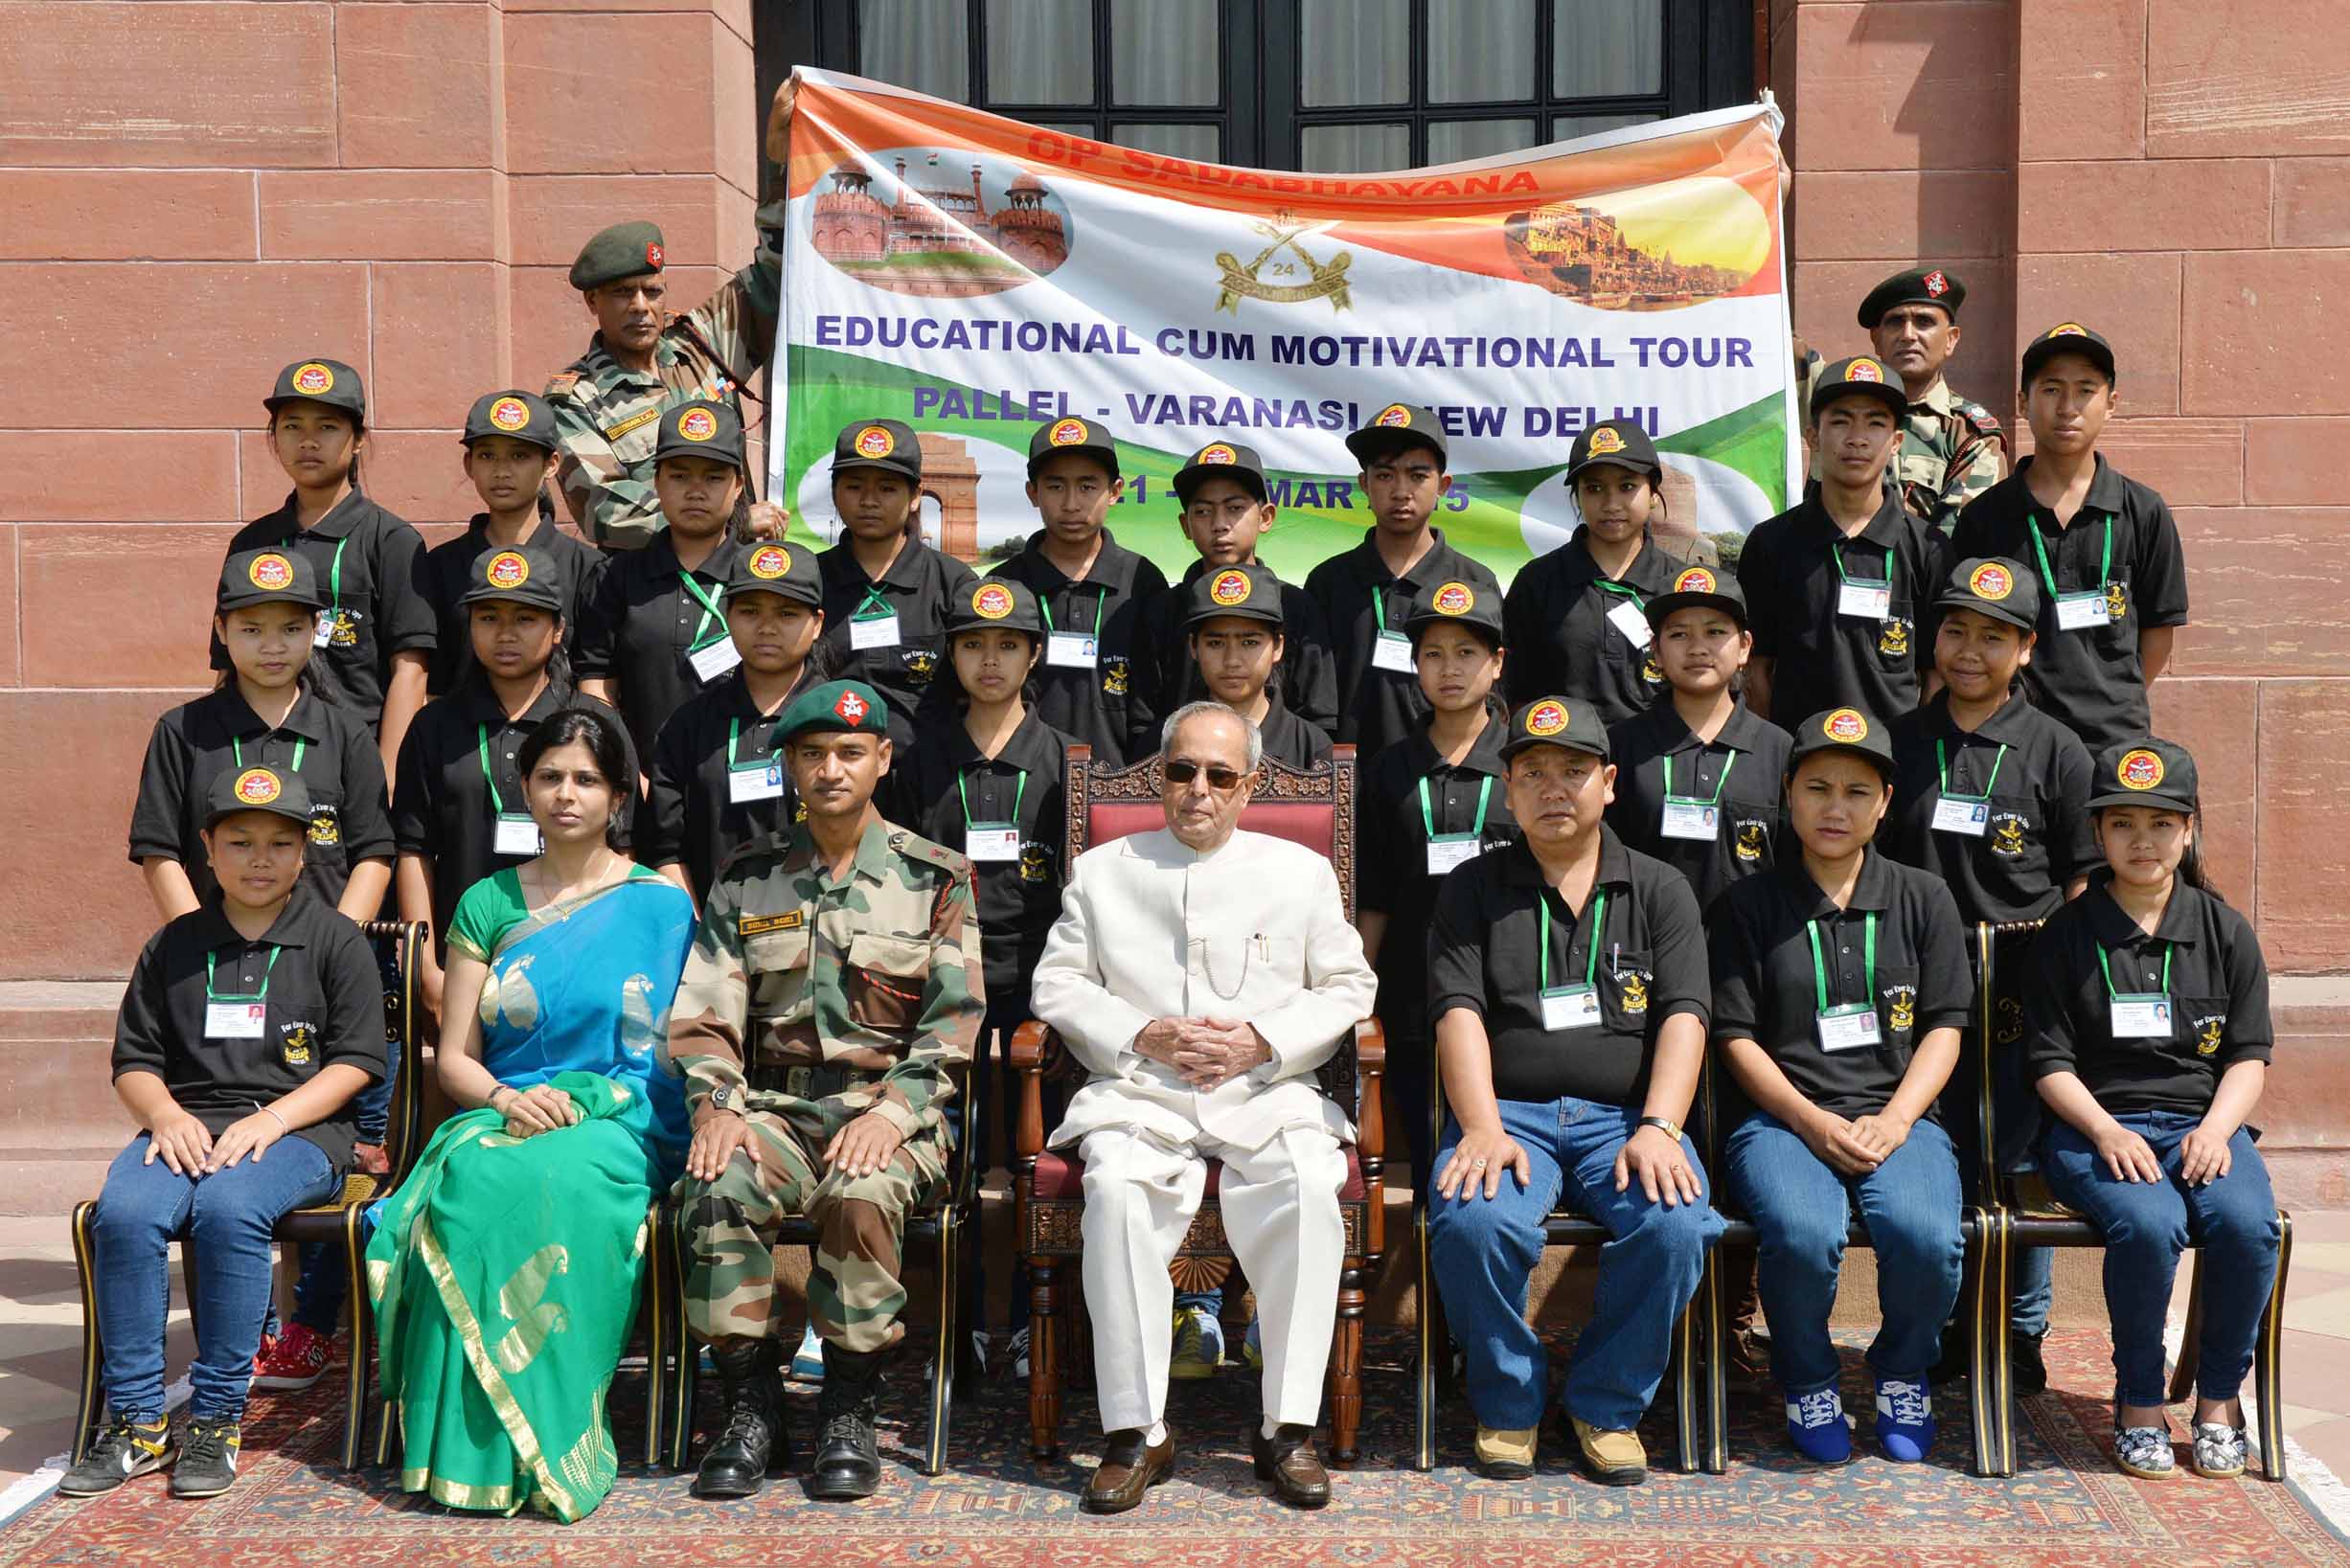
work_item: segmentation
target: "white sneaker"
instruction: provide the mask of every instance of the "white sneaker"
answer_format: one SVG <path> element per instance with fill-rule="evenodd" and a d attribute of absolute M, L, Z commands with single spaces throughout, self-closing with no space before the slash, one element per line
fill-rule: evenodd
<path fill-rule="evenodd" d="M 1012 1333 L 1007 1348 L 1007 1355 L 1011 1364 L 1012 1376 L 1024 1383 L 1029 1377 L 1031 1371 L 1030 1355 L 1031 1332 L 1029 1328 L 1023 1327 Z"/>

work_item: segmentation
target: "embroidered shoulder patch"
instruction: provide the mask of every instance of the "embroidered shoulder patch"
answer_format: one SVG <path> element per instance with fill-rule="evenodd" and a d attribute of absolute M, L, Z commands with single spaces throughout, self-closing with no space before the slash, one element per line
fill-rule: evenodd
<path fill-rule="evenodd" d="M 546 384 L 543 395 L 547 397 L 569 396 L 582 377 L 579 373 L 566 372 L 552 375 Z"/>

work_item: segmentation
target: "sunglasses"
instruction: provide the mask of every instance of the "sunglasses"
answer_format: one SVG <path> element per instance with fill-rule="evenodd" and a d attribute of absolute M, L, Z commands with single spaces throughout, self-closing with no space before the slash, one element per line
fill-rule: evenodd
<path fill-rule="evenodd" d="M 1246 776 L 1225 766 L 1209 764 L 1203 768 L 1210 787 L 1218 792 L 1227 792 L 1237 787 Z M 1165 777 L 1169 783 L 1180 785 L 1192 783 L 1203 770 L 1201 764 L 1186 761 L 1169 761 L 1163 764 Z"/>

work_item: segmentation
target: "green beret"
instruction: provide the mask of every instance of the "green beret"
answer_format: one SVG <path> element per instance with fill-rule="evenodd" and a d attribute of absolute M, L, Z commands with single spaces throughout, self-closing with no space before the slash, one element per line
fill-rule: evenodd
<path fill-rule="evenodd" d="M 1911 269 L 1889 277 L 1870 290 L 1859 306 L 1858 319 L 1862 328 L 1873 330 L 1886 313 L 1898 306 L 1915 303 L 1938 307 L 1954 322 L 1968 291 L 1961 279 L 1940 267 Z"/>
<path fill-rule="evenodd" d="M 780 716 L 772 732 L 773 743 L 778 746 L 810 733 L 856 733 L 887 738 L 889 715 L 884 700 L 872 687 L 857 681 L 834 681 L 813 688 L 792 702 Z"/>
<path fill-rule="evenodd" d="M 664 246 L 661 229 L 651 221 L 636 220 L 609 226 L 586 241 L 569 271 L 569 284 L 576 289 L 586 290 L 627 278 L 662 272 L 664 264 Z"/>

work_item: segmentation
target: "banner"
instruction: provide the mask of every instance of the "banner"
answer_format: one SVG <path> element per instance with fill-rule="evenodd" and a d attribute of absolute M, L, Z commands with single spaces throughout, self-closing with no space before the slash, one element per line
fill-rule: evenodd
<path fill-rule="evenodd" d="M 1370 518 L 1343 436 L 1396 401 L 1435 408 L 1448 429 L 1452 484 L 1437 517 L 1448 537 L 1502 577 L 1566 538 L 1576 521 L 1563 471 L 1576 432 L 1606 418 L 1634 418 L 1654 437 L 1668 467 L 1663 536 L 1742 533 L 1788 505 L 1799 483 L 1782 240 L 1777 110 L 1764 102 L 1491 158 L 1393 174 L 1334 175 L 1255 170 L 1118 148 L 856 78 L 802 70 L 791 128 L 782 312 L 770 493 L 794 509 L 793 536 L 825 546 L 837 534 L 828 477 L 833 439 L 850 420 L 892 416 L 921 433 L 926 535 L 984 569 L 1040 526 L 1023 492 L 1027 446 L 1035 425 L 1075 414 L 1115 433 L 1128 488 L 1108 517 L 1117 538 L 1175 576 L 1194 559 L 1168 483 L 1190 451 L 1216 440 L 1253 445 L 1265 462 L 1280 511 L 1259 553 L 1288 580 L 1359 541 Z"/>

